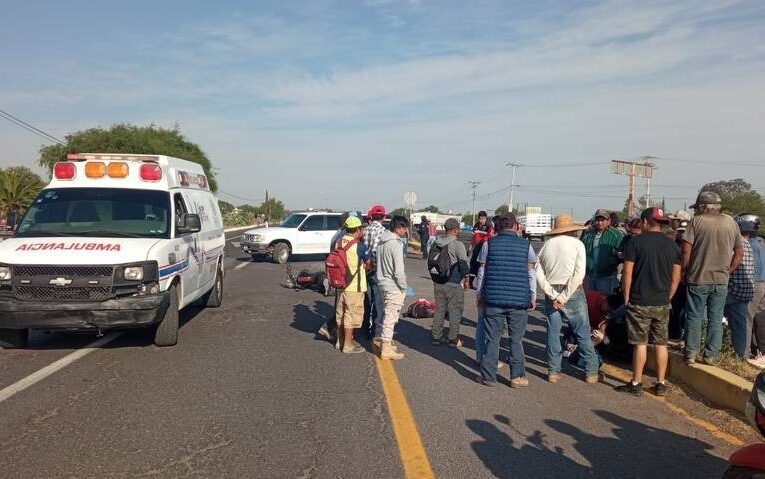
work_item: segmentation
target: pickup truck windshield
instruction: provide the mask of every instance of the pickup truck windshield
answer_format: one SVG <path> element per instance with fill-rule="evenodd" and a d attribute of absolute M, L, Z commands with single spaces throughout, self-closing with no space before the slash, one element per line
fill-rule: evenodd
<path fill-rule="evenodd" d="M 296 228 L 300 226 L 300 225 L 306 217 L 306 215 L 300 214 L 293 214 L 288 217 L 281 225 L 282 227 L 289 228 Z"/>
<path fill-rule="evenodd" d="M 24 217 L 17 231 L 16 237 L 82 236 L 107 237 L 169 238 L 170 213 L 169 208 L 169 193 L 161 191 L 106 188 L 64 188 L 43 190 L 33 203 Z"/>

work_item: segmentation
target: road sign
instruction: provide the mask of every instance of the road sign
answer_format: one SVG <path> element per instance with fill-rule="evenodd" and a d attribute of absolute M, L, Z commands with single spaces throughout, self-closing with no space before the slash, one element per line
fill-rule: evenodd
<path fill-rule="evenodd" d="M 418 198 L 417 197 L 416 193 L 412 192 L 407 192 L 406 194 L 405 192 L 403 199 L 406 205 L 410 206 L 416 204 Z"/>

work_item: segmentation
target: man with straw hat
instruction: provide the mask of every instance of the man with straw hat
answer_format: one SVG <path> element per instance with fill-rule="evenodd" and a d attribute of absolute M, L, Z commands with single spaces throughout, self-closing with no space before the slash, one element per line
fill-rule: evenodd
<path fill-rule="evenodd" d="M 586 270 L 586 253 L 584 245 L 577 237 L 577 233 L 586 227 L 575 223 L 569 214 L 561 214 L 555 218 L 555 228 L 548 233 L 548 237 L 538 256 L 539 261 L 536 266 L 536 276 L 538 287 L 546 296 L 542 309 L 547 318 L 547 341 L 548 381 L 552 383 L 558 382 L 561 378 L 562 346 L 560 336 L 564 323 L 568 323 L 575 336 L 581 356 L 585 363 L 586 383 L 598 383 L 598 359 L 592 341 L 586 298 L 582 286 Z"/>

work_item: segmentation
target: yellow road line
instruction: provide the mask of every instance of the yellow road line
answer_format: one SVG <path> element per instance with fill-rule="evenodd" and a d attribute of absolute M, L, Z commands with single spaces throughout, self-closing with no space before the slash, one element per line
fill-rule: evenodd
<path fill-rule="evenodd" d="M 708 431 L 711 435 L 732 445 L 737 446 L 742 446 L 746 443 L 739 438 L 722 431 L 713 424 L 705 420 L 694 417 L 686 410 L 671 403 L 667 402 L 665 398 L 656 396 L 652 394 L 647 394 L 647 396 L 664 404 L 673 412 L 685 418 L 694 424 Z M 632 377 L 630 374 L 626 374 L 620 369 L 614 366 L 608 364 L 604 364 L 601 369 L 608 375 L 625 382 L 631 381 Z"/>
<path fill-rule="evenodd" d="M 406 479 L 426 479 L 435 478 L 434 474 L 420 436 L 416 423 L 403 390 L 399 381 L 392 361 L 375 359 L 382 384 L 395 434 Z"/>

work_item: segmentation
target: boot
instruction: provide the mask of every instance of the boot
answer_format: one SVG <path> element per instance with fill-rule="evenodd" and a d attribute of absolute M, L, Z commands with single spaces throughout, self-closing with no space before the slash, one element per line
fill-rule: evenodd
<path fill-rule="evenodd" d="M 399 360 L 404 358 L 404 354 L 396 351 L 390 342 L 386 342 L 384 341 L 381 348 L 380 359 L 387 360 Z"/>
<path fill-rule="evenodd" d="M 372 341 L 372 346 L 373 354 L 375 354 L 380 355 L 382 346 L 382 342 L 381 338 L 374 338 Z"/>

